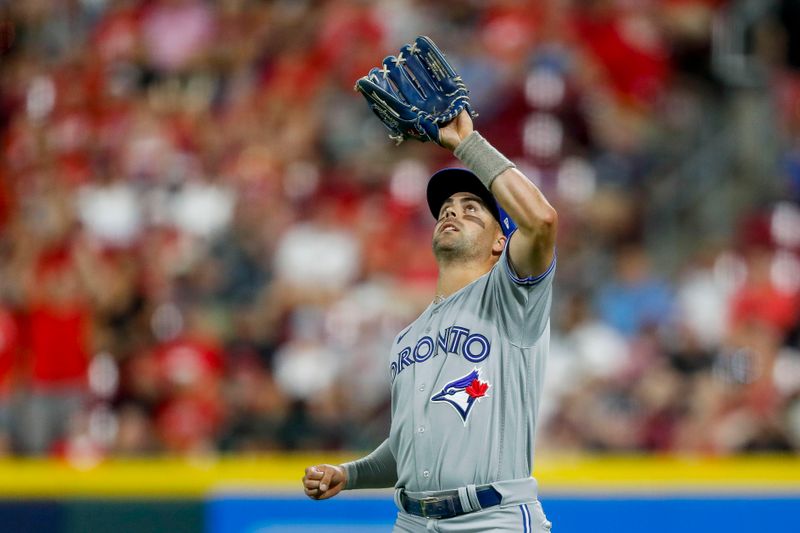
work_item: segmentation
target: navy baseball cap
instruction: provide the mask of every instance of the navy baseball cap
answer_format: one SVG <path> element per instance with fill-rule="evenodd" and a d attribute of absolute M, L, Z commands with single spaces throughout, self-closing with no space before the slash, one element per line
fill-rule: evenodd
<path fill-rule="evenodd" d="M 461 192 L 468 192 L 474 194 L 480 198 L 500 225 L 504 235 L 508 238 L 517 227 L 511 218 L 500 206 L 494 197 L 475 174 L 465 168 L 445 168 L 434 173 L 429 180 L 427 188 L 427 199 L 430 211 L 437 220 L 442 206 L 447 199 L 454 194 Z"/>

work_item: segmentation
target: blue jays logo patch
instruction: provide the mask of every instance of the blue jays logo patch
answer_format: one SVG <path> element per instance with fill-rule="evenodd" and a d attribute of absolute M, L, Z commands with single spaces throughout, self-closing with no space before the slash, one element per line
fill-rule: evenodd
<path fill-rule="evenodd" d="M 450 382 L 444 386 L 442 390 L 434 395 L 429 399 L 433 402 L 445 402 L 452 406 L 462 419 L 465 425 L 469 414 L 475 403 L 485 396 L 491 384 L 480 379 L 481 369 L 476 367 L 467 375 Z"/>

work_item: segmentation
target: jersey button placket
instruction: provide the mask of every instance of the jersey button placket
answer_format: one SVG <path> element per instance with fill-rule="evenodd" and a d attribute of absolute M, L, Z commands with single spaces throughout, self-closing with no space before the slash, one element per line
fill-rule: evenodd
<path fill-rule="evenodd" d="M 425 436 L 425 428 L 426 424 L 425 413 L 425 404 L 427 397 L 423 394 L 415 394 L 417 401 L 415 401 L 415 429 L 414 448 L 417 460 L 420 462 L 431 455 L 428 449 L 428 440 Z M 430 472 L 429 467 L 423 463 L 419 465 L 422 467 L 422 477 L 420 480 L 421 489 L 426 491 L 429 487 Z"/>
<path fill-rule="evenodd" d="M 422 363 L 414 364 L 415 387 L 420 391 L 414 395 L 414 430 L 415 434 L 414 443 L 414 449 L 418 462 L 420 468 L 421 478 L 419 478 L 421 490 L 426 490 L 430 488 L 430 466 L 420 462 L 431 455 L 428 444 L 429 439 L 425 438 L 425 430 L 428 425 L 426 416 L 429 407 L 428 402 L 428 396 L 425 392 L 425 383 L 432 369 L 430 360 L 427 360 Z M 432 328 L 430 321 L 423 327 L 424 335 L 429 335 Z"/>
<path fill-rule="evenodd" d="M 435 384 L 431 382 L 431 377 L 437 373 L 443 361 L 441 358 L 436 358 L 431 354 L 423 362 L 415 365 L 415 385 L 418 390 L 414 395 L 414 428 L 415 433 L 414 448 L 418 462 L 418 479 L 420 486 L 420 490 L 432 490 L 438 488 L 432 485 L 432 466 L 437 466 L 423 463 L 426 458 L 434 457 L 436 453 L 432 450 L 430 417 L 431 404 L 429 400 L 430 396 L 429 385 L 433 388 Z M 435 307 L 432 312 L 425 319 L 422 335 L 432 337 L 435 352 L 436 332 L 440 322 L 439 317 L 435 316 L 439 308 Z"/>

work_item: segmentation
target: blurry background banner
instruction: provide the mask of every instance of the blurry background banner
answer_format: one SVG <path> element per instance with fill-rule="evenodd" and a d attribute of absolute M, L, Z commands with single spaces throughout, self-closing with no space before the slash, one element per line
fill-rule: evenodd
<path fill-rule="evenodd" d="M 114 459 L 91 465 L 77 465 L 54 459 L 20 459 L 0 461 L 0 523 L 6 531 L 62 533 L 113 531 L 117 533 L 200 532 L 212 533 L 330 531 L 364 532 L 389 532 L 397 512 L 391 490 L 347 492 L 332 500 L 317 502 L 302 496 L 298 474 L 320 455 L 297 453 L 195 458 Z M 800 457 L 750 456 L 727 458 L 676 456 L 549 456 L 542 457 L 536 474 L 549 518 L 562 533 L 631 531 L 657 533 L 679 530 L 688 533 L 769 531 L 790 533 L 796 530 L 796 510 L 800 504 Z M 332 453 L 326 458 L 334 463 L 349 460 L 353 457 Z"/>
<path fill-rule="evenodd" d="M 7 459 L 0 462 L 0 499 L 119 498 L 141 499 L 145 497 L 199 499 L 216 495 L 239 494 L 267 495 L 301 493 L 298 472 L 319 457 L 318 453 L 268 453 L 255 456 L 231 455 L 215 458 L 170 457 L 110 459 L 98 464 L 77 464 L 51 459 Z M 624 496 L 637 493 L 660 497 L 676 494 L 698 495 L 721 494 L 744 495 L 785 495 L 796 498 L 800 495 L 800 457 L 755 455 L 736 457 L 661 456 L 584 455 L 547 455 L 537 470 L 537 477 L 543 492 L 562 494 L 587 494 Z M 339 463 L 354 459 L 354 454 L 329 453 L 328 460 Z M 391 489 L 363 493 L 367 495 L 384 495 L 393 493 Z"/>
<path fill-rule="evenodd" d="M 419 143 L 394 147 L 352 87 L 354 80 L 382 60 L 374 51 L 393 49 L 420 33 L 434 37 L 472 89 L 479 129 L 545 191 L 560 213 L 561 226 L 552 343 L 538 444 L 541 451 L 730 454 L 800 450 L 800 9 L 796 0 L 624 0 L 456 1 L 439 4 L 419 1 L 41 0 L 0 4 L 0 456 L 46 456 L 88 466 L 109 458 L 370 449 L 388 433 L 388 354 L 392 338 L 430 302 L 437 270 L 428 244 L 432 226 L 423 198 L 428 175 L 453 161 Z"/>

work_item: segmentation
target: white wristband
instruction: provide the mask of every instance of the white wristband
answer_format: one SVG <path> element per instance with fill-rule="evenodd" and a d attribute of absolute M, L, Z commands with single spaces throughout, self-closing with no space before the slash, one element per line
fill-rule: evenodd
<path fill-rule="evenodd" d="M 488 190 L 497 176 L 509 168 L 515 168 L 514 164 L 482 137 L 476 130 L 461 141 L 454 151 L 454 155 L 466 165 L 471 171 L 475 173 Z"/>

